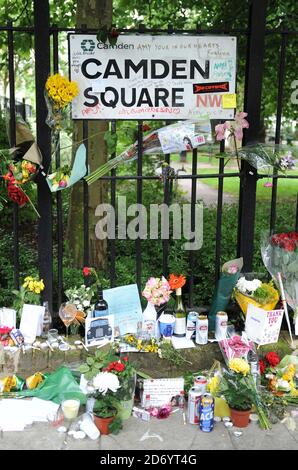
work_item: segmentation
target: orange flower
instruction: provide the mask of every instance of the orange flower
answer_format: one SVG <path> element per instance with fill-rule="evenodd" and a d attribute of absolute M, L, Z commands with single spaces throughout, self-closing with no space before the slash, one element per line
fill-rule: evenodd
<path fill-rule="evenodd" d="M 169 279 L 168 281 L 171 289 L 173 290 L 181 288 L 185 285 L 186 281 L 186 280 L 185 276 L 181 275 L 170 274 Z"/>
<path fill-rule="evenodd" d="M 83 312 L 79 311 L 78 310 L 74 319 L 74 324 L 79 325 L 84 323 L 85 321 L 85 316 Z"/>

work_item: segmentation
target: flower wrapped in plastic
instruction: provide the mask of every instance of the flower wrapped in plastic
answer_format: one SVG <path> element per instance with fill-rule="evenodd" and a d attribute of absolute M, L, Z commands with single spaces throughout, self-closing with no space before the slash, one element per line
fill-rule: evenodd
<path fill-rule="evenodd" d="M 251 276 L 249 273 L 241 277 L 240 277 L 234 289 L 233 296 L 235 300 L 236 300 L 245 316 L 246 315 L 249 303 L 255 306 L 267 310 L 273 310 L 275 307 L 279 299 L 279 294 L 273 285 L 272 281 L 268 283 L 263 282 L 259 279 L 255 278 L 250 280 L 246 278 Z"/>
<path fill-rule="evenodd" d="M 298 232 L 294 232 L 282 233 L 273 235 L 264 241 L 261 247 L 262 257 L 265 266 L 271 275 L 278 284 L 279 272 L 282 279 L 285 295 L 285 299 L 287 303 L 292 309 L 294 313 L 295 327 L 295 334 L 298 335 Z"/>
<path fill-rule="evenodd" d="M 66 78 L 57 73 L 48 77 L 45 87 L 45 96 L 48 109 L 48 114 L 46 122 L 51 129 L 53 129 L 54 133 L 58 132 L 62 126 L 62 122 L 64 118 L 66 108 L 71 102 L 78 94 L 79 90 L 78 86 L 76 82 L 70 81 Z"/>
<path fill-rule="evenodd" d="M 248 339 L 245 333 L 242 333 L 242 337 L 234 333 L 230 333 L 225 339 L 219 341 L 219 346 L 223 355 L 225 361 L 228 366 L 230 361 L 236 359 L 245 359 L 246 361 L 249 352 L 254 350 L 254 343 Z"/>
<path fill-rule="evenodd" d="M 199 121 L 189 120 L 180 122 L 163 127 L 152 132 L 143 138 L 142 147 L 142 153 L 145 155 L 163 153 L 163 154 L 176 153 L 183 151 L 190 151 L 208 142 L 211 137 L 211 128 L 209 119 Z M 136 159 L 138 155 L 138 143 L 137 141 L 126 150 L 100 167 L 85 178 L 89 185 L 113 169 L 123 162 L 132 161 Z"/>
<path fill-rule="evenodd" d="M 241 158 L 249 162 L 248 163 L 259 171 L 269 174 L 275 169 L 283 173 L 284 173 L 288 170 L 294 169 L 296 165 L 297 151 L 292 147 L 282 145 L 282 146 L 258 144 L 256 145 L 248 145 L 239 149 L 238 153 L 240 158 Z"/>

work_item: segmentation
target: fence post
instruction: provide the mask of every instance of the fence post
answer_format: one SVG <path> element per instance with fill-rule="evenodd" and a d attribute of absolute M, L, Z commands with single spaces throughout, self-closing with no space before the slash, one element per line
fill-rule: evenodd
<path fill-rule="evenodd" d="M 50 21 L 49 4 L 48 0 L 41 1 L 34 0 L 34 27 L 35 49 L 35 71 L 36 93 L 36 121 L 37 143 L 41 151 L 43 159 L 42 162 L 46 172 L 51 164 L 51 134 L 50 129 L 46 123 L 47 111 L 44 95 L 44 86 L 50 72 L 50 29 L 49 25 Z M 53 291 L 53 263 L 52 240 L 52 214 L 51 193 L 44 177 L 40 175 L 37 182 L 38 188 L 38 209 L 40 216 L 38 227 L 38 263 L 40 276 L 44 281 L 45 285 L 45 289 L 43 293 L 43 299 L 49 301 L 50 310 L 52 309 Z"/>
<path fill-rule="evenodd" d="M 244 144 L 250 143 L 257 141 L 260 128 L 261 100 L 262 90 L 263 63 L 265 46 L 265 38 L 266 20 L 267 0 L 252 0 L 250 7 L 249 18 L 249 31 L 247 53 L 244 105 L 244 110 L 248 113 L 249 127 L 245 132 L 244 137 Z M 257 170 L 252 167 L 246 162 L 242 162 L 239 216 L 238 248 L 238 252 L 244 259 L 244 271 L 248 272 L 252 270 L 254 243 L 254 230 L 256 203 Z"/>

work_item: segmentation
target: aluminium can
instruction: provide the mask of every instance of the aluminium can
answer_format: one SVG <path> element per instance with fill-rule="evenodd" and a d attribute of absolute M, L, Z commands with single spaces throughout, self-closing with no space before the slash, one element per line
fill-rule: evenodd
<path fill-rule="evenodd" d="M 188 397 L 188 421 L 190 424 L 194 424 L 198 425 L 199 423 L 199 411 L 200 401 L 201 395 L 202 395 L 200 391 L 193 387 L 189 390 Z"/>
<path fill-rule="evenodd" d="M 202 432 L 210 432 L 213 430 L 214 424 L 214 399 L 212 395 L 208 393 L 206 393 L 201 396 L 199 411 L 199 426 Z"/>
<path fill-rule="evenodd" d="M 218 340 L 222 340 L 226 339 L 227 335 L 227 329 L 228 317 L 227 313 L 223 311 L 219 311 L 216 315 L 215 334 L 216 339 Z"/>
<path fill-rule="evenodd" d="M 196 329 L 196 340 L 195 340 L 197 344 L 203 345 L 208 343 L 208 319 L 207 315 L 198 315 Z"/>
<path fill-rule="evenodd" d="M 204 376 L 196 376 L 194 380 L 194 388 L 199 391 L 203 394 L 206 392 L 207 386 L 207 378 Z"/>
<path fill-rule="evenodd" d="M 188 314 L 187 320 L 186 331 L 186 339 L 195 339 L 196 331 L 197 316 L 197 312 L 193 311 L 190 311 Z"/>

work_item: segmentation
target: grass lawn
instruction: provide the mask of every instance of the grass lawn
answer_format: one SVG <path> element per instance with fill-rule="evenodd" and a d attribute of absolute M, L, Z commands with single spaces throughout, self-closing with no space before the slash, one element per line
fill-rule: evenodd
<path fill-rule="evenodd" d="M 297 179 L 290 179 L 286 178 L 278 180 L 278 198 L 289 199 L 296 199 L 298 191 L 298 173 L 291 172 L 291 175 L 297 174 Z M 224 192 L 226 192 L 238 196 L 239 192 L 239 177 L 232 177 L 230 178 L 224 178 Z M 258 181 L 257 188 L 257 197 L 264 199 L 271 199 L 271 187 L 264 187 L 264 183 L 267 183 L 267 178 L 262 178 L 264 179 Z M 217 189 L 218 185 L 218 179 L 216 178 L 201 179 L 200 181 L 208 185 Z M 213 174 L 213 169 L 202 168 L 198 170 L 200 174 Z M 235 171 L 230 169 L 226 169 L 224 173 L 232 173 Z M 216 170 L 214 173 L 218 172 Z"/>

